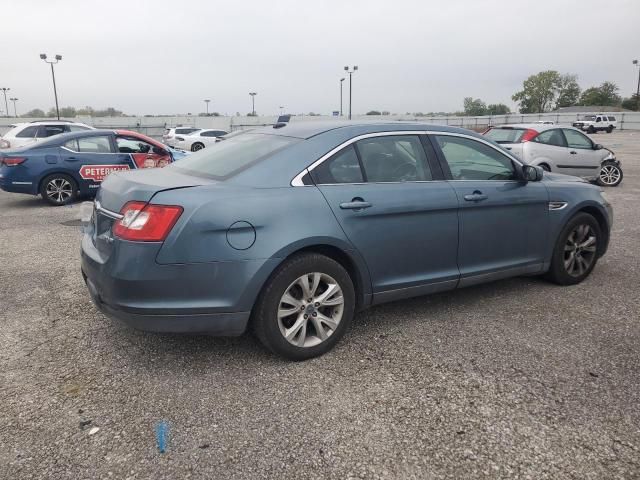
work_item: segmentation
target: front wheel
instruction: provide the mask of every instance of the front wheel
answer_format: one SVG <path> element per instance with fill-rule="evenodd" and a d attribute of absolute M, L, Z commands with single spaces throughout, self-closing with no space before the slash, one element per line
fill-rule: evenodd
<path fill-rule="evenodd" d="M 611 187 L 618 186 L 621 182 L 623 178 L 623 173 L 620 167 L 615 162 L 611 161 L 607 161 L 602 164 L 601 169 L 598 176 L 597 185 Z"/>
<path fill-rule="evenodd" d="M 319 356 L 331 350 L 344 334 L 352 320 L 355 309 L 355 295 L 353 283 L 347 271 L 339 263 L 321 254 L 309 253 L 294 256 L 286 261 L 276 270 L 263 289 L 255 306 L 252 319 L 254 331 L 259 339 L 270 351 L 289 359 L 299 361 Z"/>
<path fill-rule="evenodd" d="M 204 148 L 204 144 L 197 142 L 198 143 L 194 143 L 191 148 L 191 151 L 194 152 L 198 151 Z"/>
<path fill-rule="evenodd" d="M 78 190 L 77 184 L 73 178 L 64 174 L 53 174 L 48 176 L 42 181 L 40 189 L 40 194 L 45 201 L 51 205 L 60 206 L 68 204 L 77 196 Z"/>
<path fill-rule="evenodd" d="M 603 238 L 600 226 L 593 216 L 586 213 L 578 213 L 569 221 L 560 234 L 555 245 L 550 267 L 547 276 L 551 281 L 560 285 L 572 285 L 580 283 L 591 273 L 597 262 L 599 249 Z"/>

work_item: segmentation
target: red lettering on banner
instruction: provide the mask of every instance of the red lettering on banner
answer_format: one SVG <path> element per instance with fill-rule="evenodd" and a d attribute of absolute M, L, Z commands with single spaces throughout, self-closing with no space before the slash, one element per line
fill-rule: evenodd
<path fill-rule="evenodd" d="M 92 180 L 96 182 L 101 182 L 111 173 L 115 171 L 123 171 L 130 170 L 130 166 L 121 164 L 119 165 L 84 165 L 80 167 L 79 173 L 82 178 L 86 180 Z"/>

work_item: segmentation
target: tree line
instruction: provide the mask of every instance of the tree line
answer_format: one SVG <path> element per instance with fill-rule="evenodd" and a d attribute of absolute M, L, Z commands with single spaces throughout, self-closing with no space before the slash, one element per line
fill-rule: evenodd
<path fill-rule="evenodd" d="M 103 117 L 124 116 L 123 112 L 112 107 L 97 110 L 89 106 L 77 109 L 73 107 L 63 107 L 59 109 L 60 113 L 60 117 L 71 118 L 78 116 Z M 41 109 L 36 108 L 25 113 L 20 117 L 33 118 L 43 118 L 48 117 L 52 118 L 57 116 L 56 108 L 52 108 L 46 113 Z"/>

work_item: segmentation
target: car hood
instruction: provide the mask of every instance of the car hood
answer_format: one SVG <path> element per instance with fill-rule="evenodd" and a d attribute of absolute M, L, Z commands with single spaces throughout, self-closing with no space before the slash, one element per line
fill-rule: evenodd
<path fill-rule="evenodd" d="M 545 171 L 543 175 L 543 181 L 560 182 L 567 182 L 588 183 L 587 181 L 579 177 L 557 173 L 547 172 Z"/>

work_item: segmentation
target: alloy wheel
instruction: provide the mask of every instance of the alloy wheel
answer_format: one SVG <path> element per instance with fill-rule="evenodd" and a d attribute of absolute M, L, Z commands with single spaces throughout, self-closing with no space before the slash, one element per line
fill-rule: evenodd
<path fill-rule="evenodd" d="M 63 203 L 71 197 L 73 193 L 73 188 L 70 182 L 63 178 L 54 178 L 48 182 L 46 186 L 46 194 L 50 199 L 59 204 Z"/>
<path fill-rule="evenodd" d="M 288 286 L 279 303 L 277 315 L 280 332 L 289 343 L 298 347 L 312 347 L 325 341 L 334 333 L 343 316 L 345 302 L 342 290 L 337 281 L 327 274 L 316 272 L 312 272 L 301 276 Z"/>
<path fill-rule="evenodd" d="M 597 240 L 596 233 L 589 224 L 578 224 L 571 232 L 567 238 L 564 249 L 564 267 L 568 274 L 574 277 L 579 277 L 585 273 L 592 265 L 596 257 L 597 245 Z"/>
<path fill-rule="evenodd" d="M 614 165 L 604 165 L 601 170 L 599 176 L 601 182 L 606 185 L 615 185 L 619 181 L 620 177 L 620 172 L 619 168 Z"/>

